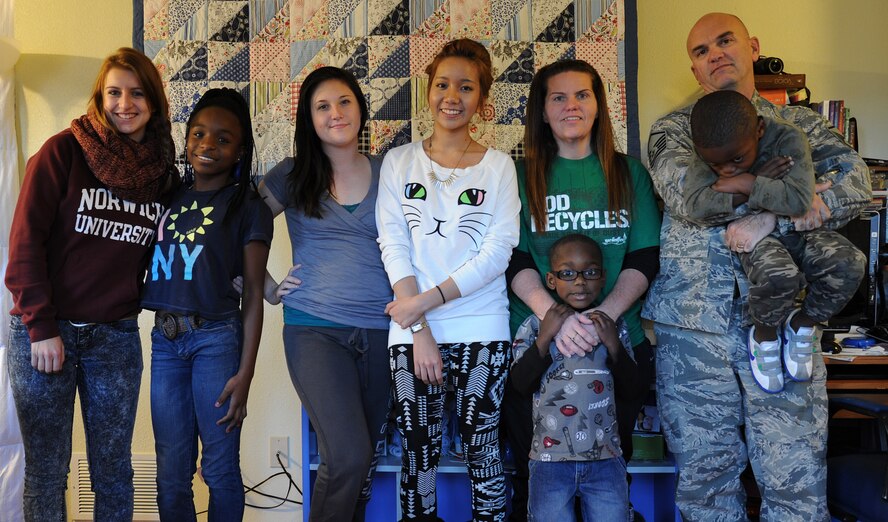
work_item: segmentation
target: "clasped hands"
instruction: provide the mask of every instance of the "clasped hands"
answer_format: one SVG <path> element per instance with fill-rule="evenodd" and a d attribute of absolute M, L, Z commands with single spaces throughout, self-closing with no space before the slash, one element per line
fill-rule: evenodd
<path fill-rule="evenodd" d="M 385 313 L 390 316 L 392 320 L 402 328 L 406 329 L 420 321 L 420 319 L 426 311 L 430 310 L 434 304 L 440 304 L 440 300 L 438 303 L 428 303 L 427 295 L 421 294 L 407 297 L 401 297 L 388 303 L 385 309 Z"/>
<path fill-rule="evenodd" d="M 428 385 L 440 385 L 444 384 L 443 375 L 443 362 L 436 342 L 430 328 L 424 328 L 413 335 L 413 349 L 412 354 L 415 376 L 424 383 Z M 437 299 L 437 295 L 420 294 L 407 297 L 401 297 L 391 302 L 386 306 L 385 311 L 400 328 L 406 329 L 420 321 L 425 312 L 441 302 L 432 302 L 432 298 Z"/>
<path fill-rule="evenodd" d="M 611 321 L 610 316 L 598 308 L 583 312 L 576 312 L 567 317 L 554 339 L 559 352 L 566 357 L 577 356 L 583 356 L 591 351 L 603 341 L 597 329 L 595 324 L 602 324 L 605 319 Z M 604 317 L 596 318 L 592 312 L 596 312 Z"/>

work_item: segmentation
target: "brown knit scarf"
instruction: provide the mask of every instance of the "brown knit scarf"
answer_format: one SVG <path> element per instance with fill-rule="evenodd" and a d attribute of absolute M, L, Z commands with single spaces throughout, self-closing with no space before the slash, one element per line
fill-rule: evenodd
<path fill-rule="evenodd" d="M 83 150 L 86 161 L 96 178 L 108 187 L 115 196 L 135 203 L 144 203 L 157 201 L 167 187 L 172 169 L 172 158 L 164 159 L 161 144 L 161 138 L 151 126 L 147 127 L 145 138 L 142 143 L 138 143 L 107 128 L 90 115 L 86 114 L 71 122 L 71 130 Z"/>

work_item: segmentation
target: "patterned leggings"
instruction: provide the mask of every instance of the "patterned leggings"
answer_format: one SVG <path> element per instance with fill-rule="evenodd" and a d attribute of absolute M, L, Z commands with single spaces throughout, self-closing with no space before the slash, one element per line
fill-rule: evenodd
<path fill-rule="evenodd" d="M 509 340 L 505 341 L 446 344 L 438 344 L 443 362 L 444 385 L 427 385 L 415 377 L 413 370 L 412 345 L 396 345 L 389 348 L 392 375 L 395 386 L 395 400 L 402 439 L 403 453 L 400 501 L 404 520 L 436 520 L 437 514 L 435 482 L 442 441 L 441 423 L 447 386 L 455 391 L 456 413 L 459 419 L 460 433 L 472 488 L 473 521 L 503 521 L 505 517 L 505 480 L 499 445 L 500 408 L 511 358 Z"/>

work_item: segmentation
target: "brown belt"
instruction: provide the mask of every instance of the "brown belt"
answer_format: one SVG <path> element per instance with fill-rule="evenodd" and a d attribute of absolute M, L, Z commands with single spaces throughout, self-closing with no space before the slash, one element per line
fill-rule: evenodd
<path fill-rule="evenodd" d="M 157 311 L 155 315 L 155 325 L 162 334 L 169 340 L 173 340 L 181 333 L 187 332 L 201 327 L 204 321 L 198 314 L 181 314 L 162 311 Z"/>

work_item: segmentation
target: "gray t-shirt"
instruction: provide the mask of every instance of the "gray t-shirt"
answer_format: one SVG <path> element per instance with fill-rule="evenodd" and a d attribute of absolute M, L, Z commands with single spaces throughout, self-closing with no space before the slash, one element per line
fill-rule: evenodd
<path fill-rule="evenodd" d="M 383 308 L 394 298 L 381 260 L 375 216 L 375 209 L 381 160 L 371 156 L 372 181 L 367 195 L 351 214 L 331 197 L 325 195 L 320 202 L 322 219 L 312 218 L 292 206 L 289 193 L 288 175 L 294 165 L 293 158 L 287 158 L 274 167 L 264 178 L 264 183 L 274 197 L 283 205 L 291 243 L 293 264 L 303 265 L 296 274 L 302 281 L 300 287 L 282 298 L 283 304 L 308 314 L 337 323 L 362 328 L 388 329 L 390 321 Z"/>
<path fill-rule="evenodd" d="M 608 352 L 604 345 L 600 344 L 584 356 L 566 358 L 559 353 L 553 341 L 550 346 L 553 363 L 542 377 L 540 388 L 533 395 L 533 414 L 534 428 L 530 454 L 531 459 L 546 462 L 603 460 L 622 456 L 616 418 L 614 379 L 607 362 Z M 513 344 L 514 360 L 520 359 L 528 349 L 532 350 L 539 330 L 540 321 L 536 315 L 530 315 L 519 328 Z M 625 321 L 618 319 L 617 326 L 619 337 L 629 356 L 634 358 Z"/>

